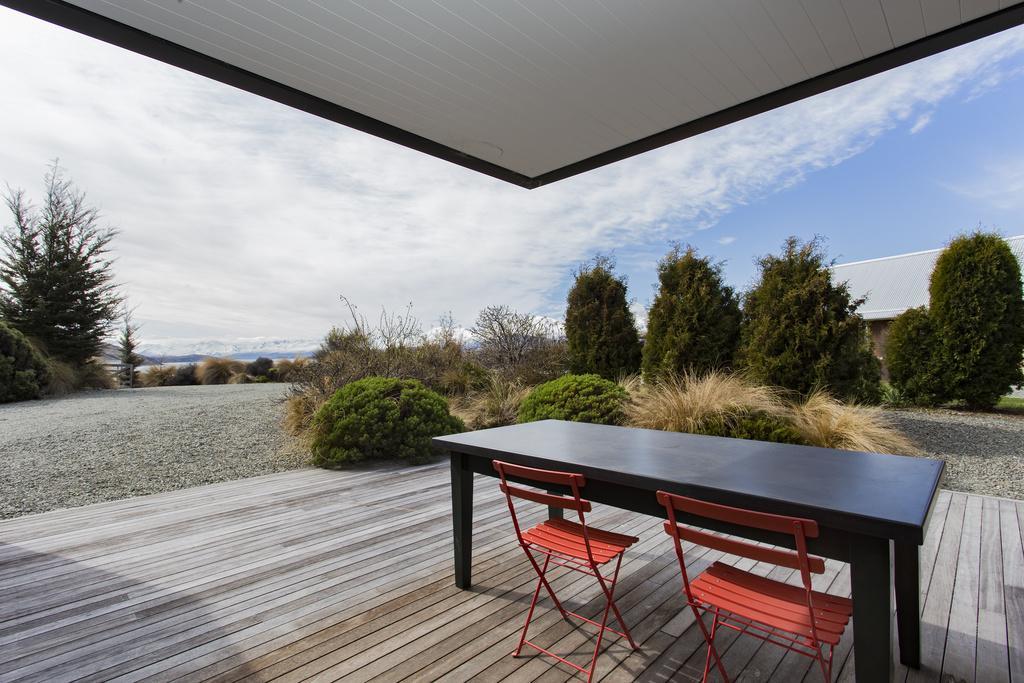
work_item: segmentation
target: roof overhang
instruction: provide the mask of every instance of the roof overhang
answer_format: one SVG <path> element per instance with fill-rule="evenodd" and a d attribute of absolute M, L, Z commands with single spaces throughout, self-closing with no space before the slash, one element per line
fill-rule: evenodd
<path fill-rule="evenodd" d="M 1024 0 L 833 0 L 801 4 L 784 0 L 695 2 L 621 0 L 511 3 L 495 0 L 440 0 L 434 3 L 329 4 L 305 0 L 263 0 L 209 3 L 177 0 L 0 0 L 1 4 L 107 42 L 509 182 L 534 188 L 702 133 L 1024 23 Z"/>

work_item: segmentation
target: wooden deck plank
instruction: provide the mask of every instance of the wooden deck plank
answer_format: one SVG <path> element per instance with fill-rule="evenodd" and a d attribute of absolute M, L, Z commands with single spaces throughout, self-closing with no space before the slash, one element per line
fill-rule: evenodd
<path fill-rule="evenodd" d="M 316 558 L 309 543 L 304 547 L 293 548 L 294 543 L 308 528 L 298 524 L 294 530 L 284 533 L 266 535 L 249 541 L 253 547 L 232 553 L 229 548 L 216 549 L 224 554 L 221 562 L 195 565 L 195 558 L 189 555 L 162 566 L 157 565 L 154 571 L 161 572 L 157 594 L 166 594 L 185 589 L 192 590 L 202 583 L 234 575 L 246 567 L 270 566 L 284 557 L 299 555 L 307 562 Z M 109 594 L 118 597 L 122 589 L 143 584 L 144 577 L 131 576 L 97 588 L 93 585 L 80 585 L 75 600 L 66 599 L 51 609 L 43 609 L 43 605 L 35 604 L 35 613 L 13 617 L 9 612 L 0 626 L 0 644 L 10 642 L 12 632 L 22 638 L 36 631 L 55 628 L 75 621 L 80 610 L 71 609 L 84 602 L 86 609 Z M 114 601 L 113 609 L 121 609 L 133 603 L 133 599 Z M 327 547 L 323 552 L 328 553 L 335 542 L 327 539 L 314 547 Z M 435 503 L 440 510 L 444 505 L 442 494 L 435 491 Z M 363 534 L 373 539 L 379 535 L 371 529 Z M 20 604 L 13 601 L 8 609 L 17 610 Z M 151 590 L 140 597 L 152 598 L 154 594 Z M 217 569 L 226 565 L 225 573 L 218 573 Z M 94 610 L 85 614 L 90 617 L 97 615 Z M 346 538 L 357 541 L 359 534 Z M 281 548 L 287 548 L 289 553 L 282 553 Z M 318 530 L 313 533 L 314 538 L 320 534 Z M 338 516 L 345 520 L 345 515 Z"/>
<path fill-rule="evenodd" d="M 1011 681 L 1017 682 L 1024 681 L 1024 541 L 1024 506 L 1009 500 L 1001 500 L 999 506 L 1003 568 L 1004 604 L 1007 623 L 1008 663 Z"/>
<path fill-rule="evenodd" d="M 967 498 L 959 551 L 955 563 L 955 574 L 950 613 L 942 665 L 942 675 L 956 680 L 973 681 L 976 666 L 981 540 L 982 512 L 982 497 L 972 496 Z"/>
<path fill-rule="evenodd" d="M 938 680 L 941 674 L 957 564 L 968 496 L 955 492 L 951 497 L 950 504 L 938 549 L 929 585 L 922 608 L 922 665 L 920 669 L 908 671 L 907 683 L 918 683 Z M 841 673 L 844 680 L 847 675 L 847 668 L 852 668 L 854 660 L 849 658 Z"/>
<path fill-rule="evenodd" d="M 490 478 L 476 478 L 475 590 L 462 592 L 452 585 L 449 476 L 446 463 L 414 468 L 387 468 L 337 472 L 303 470 L 0 521 L 0 680 L 46 681 L 119 680 L 187 681 L 422 680 L 562 683 L 578 679 L 570 669 L 539 656 L 511 657 L 536 579 L 513 539 L 504 504 Z M 1024 505 L 1013 501 L 942 491 L 921 552 L 924 668 L 920 671 L 897 670 L 897 680 L 938 681 L 941 674 L 967 681 L 1024 682 Z M 601 655 L 595 679 L 603 682 L 693 680 L 704 665 L 704 640 L 680 594 L 679 573 L 671 543 L 656 520 L 597 505 L 594 524 L 641 536 L 623 564 L 616 600 L 642 649 L 634 654 L 616 641 Z M 732 677 L 762 681 L 821 680 L 811 661 L 725 630 L 718 639 Z M 588 630 L 573 628 L 543 602 L 530 638 L 585 661 L 594 642 Z M 557 590 L 592 618 L 604 605 L 592 577 L 569 575 L 556 578 Z M 692 572 L 717 559 L 784 581 L 798 581 L 796 573 L 703 550 L 687 554 Z M 849 567 L 830 560 L 815 586 L 837 594 L 849 594 Z M 836 649 L 836 680 L 852 682 L 854 671 L 850 632 Z"/>
<path fill-rule="evenodd" d="M 1007 627 L 1003 586 L 1003 567 L 999 499 L 986 497 L 982 499 L 982 523 L 980 544 L 981 548 L 979 571 L 979 600 L 977 616 L 977 639 L 975 680 L 996 683 L 1009 683 Z"/>

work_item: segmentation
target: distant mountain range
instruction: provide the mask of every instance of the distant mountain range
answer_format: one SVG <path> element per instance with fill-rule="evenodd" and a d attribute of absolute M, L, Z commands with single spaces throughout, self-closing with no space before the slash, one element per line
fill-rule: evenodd
<path fill-rule="evenodd" d="M 179 363 L 198 362 L 210 356 L 232 358 L 239 360 L 254 360 L 259 357 L 265 357 L 273 359 L 294 358 L 298 356 L 308 356 L 321 345 L 321 339 L 283 339 L 258 337 L 230 341 L 186 339 L 169 339 L 146 341 L 140 344 L 138 351 L 151 363 Z"/>

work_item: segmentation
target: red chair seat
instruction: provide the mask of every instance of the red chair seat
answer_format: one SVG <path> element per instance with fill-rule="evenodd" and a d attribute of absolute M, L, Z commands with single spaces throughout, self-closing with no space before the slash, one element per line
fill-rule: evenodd
<path fill-rule="evenodd" d="M 812 638 L 810 618 L 807 607 L 807 594 L 803 586 L 794 586 L 753 574 L 716 562 L 690 583 L 694 597 L 702 602 L 755 622 L 783 630 L 807 638 Z M 848 599 L 812 590 L 812 604 L 814 608 L 814 623 L 819 639 L 832 645 L 838 644 L 852 613 L 852 602 Z"/>
<path fill-rule="evenodd" d="M 582 561 L 589 562 L 582 524 L 561 519 L 549 519 L 522 533 L 524 540 L 542 550 L 553 552 Z M 634 537 L 602 530 L 587 526 L 591 549 L 596 563 L 602 565 L 614 559 L 640 539 Z"/>

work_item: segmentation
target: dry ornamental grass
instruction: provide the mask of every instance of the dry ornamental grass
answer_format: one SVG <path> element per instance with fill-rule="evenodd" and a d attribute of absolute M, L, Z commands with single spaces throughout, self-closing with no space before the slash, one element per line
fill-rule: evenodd
<path fill-rule="evenodd" d="M 627 410 L 630 425 L 637 427 L 692 433 L 705 433 L 716 424 L 734 423 L 749 415 L 767 415 L 777 418 L 792 428 L 802 441 L 810 445 L 844 450 L 901 454 L 920 454 L 919 449 L 887 420 L 881 409 L 857 404 L 843 404 L 824 391 L 816 391 L 803 401 L 788 401 L 780 390 L 756 384 L 741 375 L 713 371 L 702 375 L 689 374 L 648 385 L 633 377 L 621 382 L 631 395 Z"/>
<path fill-rule="evenodd" d="M 663 380 L 651 385 L 644 384 L 635 378 L 622 382 L 632 398 L 626 410 L 632 426 L 670 431 L 699 432 L 713 420 L 728 421 L 751 413 L 779 414 L 784 411 L 785 405 L 778 392 L 771 388 L 758 385 L 739 375 L 713 371 L 702 375 L 688 374 Z"/>
<path fill-rule="evenodd" d="M 791 422 L 796 429 L 809 443 L 819 446 L 844 450 L 899 454 L 920 454 L 919 449 L 906 437 L 891 425 L 880 408 L 851 404 L 843 404 L 825 392 L 815 391 L 803 402 L 792 404 L 789 409 Z"/>

